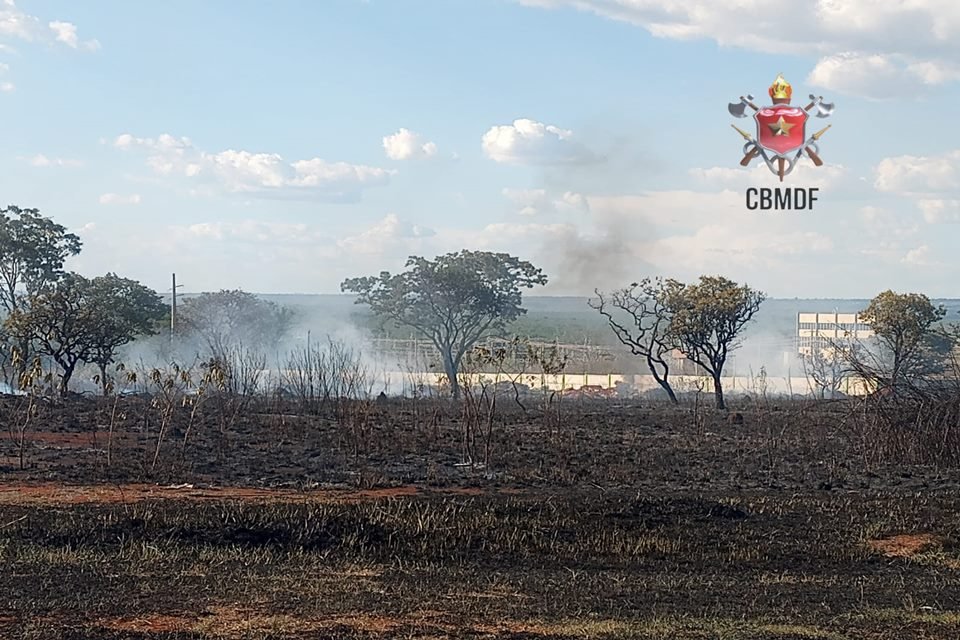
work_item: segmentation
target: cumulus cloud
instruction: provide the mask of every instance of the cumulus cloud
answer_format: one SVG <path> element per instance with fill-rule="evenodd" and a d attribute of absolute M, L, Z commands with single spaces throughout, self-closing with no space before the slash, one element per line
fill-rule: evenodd
<path fill-rule="evenodd" d="M 49 29 L 53 32 L 56 40 L 74 49 L 83 48 L 89 50 L 96 50 L 100 48 L 100 44 L 98 40 L 94 39 L 81 42 L 77 34 L 77 26 L 69 22 L 57 21 L 53 21 L 48 24 Z"/>
<path fill-rule="evenodd" d="M 806 79 L 810 84 L 843 93 L 876 99 L 884 99 L 908 97 L 921 92 L 931 86 L 943 84 L 960 78 L 960 69 L 947 63 L 934 61 L 918 61 L 906 56 L 890 54 L 869 54 L 846 52 L 821 58 Z"/>
<path fill-rule="evenodd" d="M 435 143 L 423 140 L 421 135 L 402 127 L 398 132 L 383 138 L 382 143 L 388 158 L 395 160 L 404 160 L 416 158 L 427 158 L 436 155 L 438 147 Z"/>
<path fill-rule="evenodd" d="M 917 0 L 879 3 L 872 0 L 817 0 L 813 2 L 784 3 L 779 0 L 752 0 L 748 3 L 724 3 L 711 0 L 677 0 L 667 3 L 657 0 L 516 0 L 522 5 L 545 8 L 572 8 L 637 25 L 657 37 L 676 39 L 708 39 L 720 45 L 778 54 L 784 51 L 824 55 L 810 76 L 810 81 L 833 90 L 879 98 L 890 97 L 900 91 L 916 90 L 958 79 L 956 67 L 950 63 L 960 51 L 960 5 L 942 0 Z M 751 15 L 763 16 L 763 29 L 751 28 L 744 21 L 745 10 Z"/>
<path fill-rule="evenodd" d="M 141 203 L 141 197 L 139 194 L 125 195 L 127 196 L 114 193 L 105 193 L 99 197 L 99 203 L 103 205 L 137 205 Z"/>
<path fill-rule="evenodd" d="M 39 18 L 24 11 L 16 4 L 15 0 L 0 0 L 0 53 L 15 53 L 16 49 L 11 45 L 9 41 L 20 41 L 28 43 L 60 43 L 73 49 L 94 50 L 100 48 L 100 43 L 95 39 L 84 41 L 79 40 L 76 24 L 57 20 L 49 22 L 45 25 Z M 9 93 L 17 89 L 12 81 L 2 81 L 0 85 L 0 93 Z M 0 62 L 0 74 L 9 71 L 9 65 Z"/>
<path fill-rule="evenodd" d="M 483 136 L 481 143 L 484 153 L 491 159 L 499 163 L 538 165 L 564 165 L 589 163 L 597 160 L 596 156 L 574 138 L 572 131 L 528 119 L 517 119 L 512 124 L 492 126 Z"/>
<path fill-rule="evenodd" d="M 318 158 L 289 162 L 278 154 L 229 149 L 221 152 L 211 153 L 198 149 L 189 138 L 164 134 L 155 139 L 135 137 L 131 134 L 122 134 L 113 141 L 113 147 L 124 150 L 138 149 L 147 152 L 146 165 L 161 176 L 178 176 L 210 183 L 229 193 L 245 193 L 250 195 L 342 201 L 358 200 L 365 189 L 386 184 L 395 172 L 380 168 L 343 162 L 331 162 Z"/>
<path fill-rule="evenodd" d="M 504 188 L 501 193 L 516 206 L 519 214 L 524 216 L 543 215 L 561 213 L 586 213 L 589 209 L 586 199 L 582 194 L 569 191 L 557 194 L 552 193 L 545 189 L 518 189 Z"/>
<path fill-rule="evenodd" d="M 960 149 L 936 156 L 918 156 L 906 155 L 882 159 L 874 171 L 875 176 L 874 185 L 879 191 L 906 194 L 922 192 L 953 190 L 960 187 L 960 172 L 957 167 L 960 160 Z"/>
<path fill-rule="evenodd" d="M 912 249 L 908 250 L 901 260 L 902 263 L 914 266 L 932 266 L 935 264 L 931 257 L 931 252 L 929 246 L 925 245 L 921 245 Z"/>
<path fill-rule="evenodd" d="M 929 224 L 950 223 L 960 223 L 960 200 L 952 199 L 932 199 L 926 198 L 918 201 L 918 206 L 923 215 L 924 221 Z"/>
<path fill-rule="evenodd" d="M 0 40 L 16 39 L 27 42 L 52 41 L 59 42 L 71 48 L 77 49 L 81 48 L 91 50 L 99 48 L 99 42 L 95 40 L 81 41 L 78 36 L 76 24 L 59 20 L 49 21 L 45 27 L 39 18 L 26 12 L 19 8 L 14 0 L 0 0 Z M 5 44 L 2 49 L 9 50 L 10 46 Z"/>

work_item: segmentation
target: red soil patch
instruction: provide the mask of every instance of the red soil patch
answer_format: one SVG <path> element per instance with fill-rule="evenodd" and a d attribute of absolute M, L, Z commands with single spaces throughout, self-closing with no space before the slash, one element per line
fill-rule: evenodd
<path fill-rule="evenodd" d="M 62 447 L 94 447 L 95 445 L 93 433 L 68 433 L 39 432 L 35 433 L 26 433 L 26 439 L 33 443 L 61 446 Z M 97 444 L 105 447 L 107 434 L 102 434 L 97 440 Z"/>
<path fill-rule="evenodd" d="M 930 534 L 903 534 L 885 538 L 868 541 L 868 546 L 873 550 L 889 557 L 910 558 L 940 544 L 940 538 Z"/>
<path fill-rule="evenodd" d="M 284 489 L 268 489 L 237 487 L 209 487 L 195 488 L 191 485 L 178 485 L 164 486 L 145 484 L 103 485 L 69 485 L 53 483 L 0 483 L 0 504 L 80 504 L 85 503 L 106 504 L 127 503 L 155 499 L 228 500 L 275 502 L 349 502 L 418 496 L 425 490 L 414 485 L 391 488 L 352 491 L 336 489 L 326 489 L 299 491 Z M 433 493 L 477 496 L 488 492 L 475 488 L 428 489 Z"/>

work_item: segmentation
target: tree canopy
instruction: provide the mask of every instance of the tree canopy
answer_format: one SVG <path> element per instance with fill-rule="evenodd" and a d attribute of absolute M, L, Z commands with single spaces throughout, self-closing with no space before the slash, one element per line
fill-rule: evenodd
<path fill-rule="evenodd" d="M 109 274 L 91 280 L 69 272 L 52 285 L 27 297 L 27 303 L 10 314 L 6 322 L 9 332 L 19 339 L 31 343 L 36 352 L 54 360 L 61 369 L 59 390 L 65 394 L 79 362 L 94 363 L 101 367 L 102 383 L 106 389 L 106 366 L 113 361 L 117 350 L 138 336 L 152 333 L 167 309 L 157 294 L 135 281 Z"/>
<path fill-rule="evenodd" d="M 197 335 L 205 345 L 213 357 L 224 359 L 234 350 L 241 347 L 257 351 L 265 351 L 276 349 L 279 343 L 291 330 L 294 313 L 288 308 L 241 290 L 221 290 L 217 292 L 207 292 L 184 300 L 178 311 L 178 327 L 180 331 Z"/>
<path fill-rule="evenodd" d="M 894 386 L 899 382 L 908 380 L 934 365 L 938 353 L 941 357 L 952 346 L 950 341 L 936 334 L 935 327 L 947 315 L 944 305 L 934 305 L 926 295 L 915 293 L 898 293 L 888 290 L 878 294 L 860 314 L 861 318 L 870 325 L 882 350 L 880 357 L 883 364 L 879 373 L 880 382 Z"/>
<path fill-rule="evenodd" d="M 8 313 L 16 309 L 22 296 L 36 293 L 57 280 L 62 273 L 63 265 L 66 257 L 79 254 L 82 244 L 78 236 L 68 232 L 66 228 L 41 215 L 37 209 L 12 206 L 0 209 L 0 288 L 0 302 Z"/>
<path fill-rule="evenodd" d="M 437 348 L 454 397 L 459 397 L 459 383 L 457 377 L 463 357 L 482 338 L 503 333 L 507 325 L 526 312 L 521 306 L 522 290 L 546 284 L 548 277 L 530 263 L 505 253 L 465 250 L 440 256 L 432 260 L 412 255 L 406 262 L 406 271 L 394 274 L 385 271 L 375 276 L 348 279 L 341 284 L 342 291 L 359 294 L 356 303 L 368 305 L 375 315 L 413 329 Z"/>
<path fill-rule="evenodd" d="M 672 315 L 670 335 L 686 357 L 706 371 L 713 378 L 716 404 L 719 409 L 725 409 L 721 377 L 724 366 L 731 351 L 738 347 L 741 331 L 759 309 L 766 296 L 761 292 L 719 276 L 701 276 L 697 284 L 685 284 L 669 279 L 665 284 L 665 305 Z"/>
<path fill-rule="evenodd" d="M 107 367 L 115 361 L 118 350 L 139 336 L 153 335 L 159 332 L 162 322 L 169 312 L 169 307 L 156 292 L 134 280 L 120 277 L 112 272 L 93 279 L 89 283 L 86 302 L 96 310 L 94 316 L 96 323 L 90 333 L 90 351 L 84 360 L 99 366 L 101 384 L 106 392 L 108 382 Z"/>

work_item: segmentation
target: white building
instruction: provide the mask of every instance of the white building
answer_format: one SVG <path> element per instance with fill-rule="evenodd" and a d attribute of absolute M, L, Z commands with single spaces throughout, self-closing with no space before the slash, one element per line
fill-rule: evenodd
<path fill-rule="evenodd" d="M 856 313 L 826 313 L 800 312 L 797 318 L 797 351 L 802 356 L 809 356 L 815 353 L 825 354 L 832 352 L 832 345 L 852 341 L 861 341 L 872 337 L 874 333 L 869 325 Z"/>

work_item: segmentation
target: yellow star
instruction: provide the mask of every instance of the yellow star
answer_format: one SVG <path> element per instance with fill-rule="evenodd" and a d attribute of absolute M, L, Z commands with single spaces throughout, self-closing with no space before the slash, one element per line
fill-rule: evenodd
<path fill-rule="evenodd" d="M 790 131 L 796 124 L 786 122 L 782 116 L 780 116 L 779 120 L 775 123 L 767 125 L 772 129 L 774 135 L 785 136 L 789 135 Z"/>

